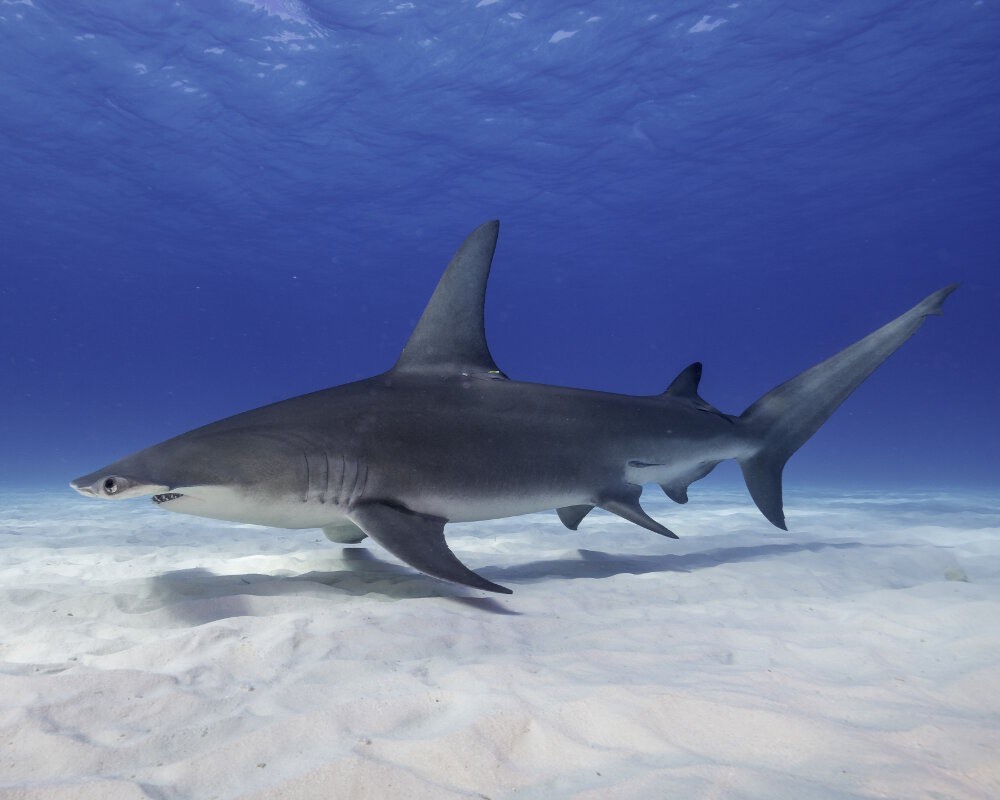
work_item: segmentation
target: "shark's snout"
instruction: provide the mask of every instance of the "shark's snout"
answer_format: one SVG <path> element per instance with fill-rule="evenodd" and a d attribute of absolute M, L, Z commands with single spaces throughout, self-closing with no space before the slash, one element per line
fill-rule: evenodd
<path fill-rule="evenodd" d="M 104 473 L 94 473 L 78 478 L 70 482 L 70 486 L 84 496 L 105 499 L 123 499 L 140 496 L 153 495 L 161 495 L 167 491 L 170 487 L 153 484 L 120 475 Z"/>
<path fill-rule="evenodd" d="M 93 486 L 81 482 L 83 479 L 78 478 L 70 482 L 70 486 L 75 490 L 81 494 L 90 497 L 96 496 Z"/>

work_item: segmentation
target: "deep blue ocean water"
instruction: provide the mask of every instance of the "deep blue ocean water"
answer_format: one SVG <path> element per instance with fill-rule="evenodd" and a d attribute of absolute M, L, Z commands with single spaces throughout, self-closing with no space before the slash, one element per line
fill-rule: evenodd
<path fill-rule="evenodd" d="M 474 225 L 497 216 L 503 224 L 487 305 L 487 326 L 496 362 L 514 378 L 634 393 L 658 393 L 693 359 L 705 362 L 702 396 L 736 414 L 771 387 L 871 331 L 943 284 L 962 282 L 941 319 L 933 319 L 859 390 L 787 467 L 787 486 L 952 487 L 997 485 L 1000 252 L 1000 7 L 995 0 L 660 2 L 409 2 L 0 0 L 0 484 L 56 486 L 138 448 L 240 410 L 369 375 L 391 366 L 451 254 Z M 708 480 L 738 480 L 735 469 Z"/>

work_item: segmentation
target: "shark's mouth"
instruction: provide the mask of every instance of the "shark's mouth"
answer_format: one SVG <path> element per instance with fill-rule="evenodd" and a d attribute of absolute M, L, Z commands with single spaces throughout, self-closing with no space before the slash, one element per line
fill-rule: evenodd
<path fill-rule="evenodd" d="M 179 498 L 183 496 L 183 494 L 174 492 L 168 492 L 170 493 L 157 494 L 152 497 L 153 502 L 159 505 Z"/>

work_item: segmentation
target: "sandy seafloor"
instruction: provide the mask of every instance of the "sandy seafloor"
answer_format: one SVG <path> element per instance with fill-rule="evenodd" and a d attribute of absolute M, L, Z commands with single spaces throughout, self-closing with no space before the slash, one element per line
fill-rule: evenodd
<path fill-rule="evenodd" d="M 371 545 L 344 547 L 327 542 L 318 531 L 274 530 L 173 515 L 142 501 L 101 503 L 58 492 L 0 492 L 0 797 L 63 798 L 662 798 L 1000 798 L 1000 498 L 982 493 L 788 494 L 789 535 L 769 527 L 742 492 L 695 490 L 683 509 L 651 494 L 644 502 L 683 538 L 672 542 L 597 511 L 572 534 L 551 513 L 450 527 L 449 543 L 469 566 L 516 591 L 510 598 L 465 591 L 414 573 Z"/>

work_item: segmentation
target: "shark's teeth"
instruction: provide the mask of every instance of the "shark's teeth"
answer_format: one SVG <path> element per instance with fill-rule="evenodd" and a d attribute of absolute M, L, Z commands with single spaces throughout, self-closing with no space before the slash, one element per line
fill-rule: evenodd
<path fill-rule="evenodd" d="M 161 504 L 184 496 L 180 493 L 169 492 L 171 493 L 166 493 L 154 495 L 152 498 L 155 503 Z"/>

